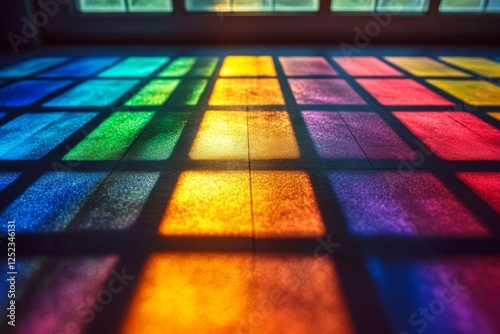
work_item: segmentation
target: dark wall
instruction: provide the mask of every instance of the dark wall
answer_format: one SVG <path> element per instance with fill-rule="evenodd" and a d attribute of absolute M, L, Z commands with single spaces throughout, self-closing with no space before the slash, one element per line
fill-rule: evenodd
<path fill-rule="evenodd" d="M 16 39 L 15 34 L 25 40 L 22 33 L 23 23 L 23 16 L 30 20 L 32 11 L 31 8 L 31 1 L 27 0 L 3 0 L 2 3 L 0 13 L 0 35 L 1 37 L 0 48 L 5 49 L 13 49 L 9 37 L 10 33 L 10 38 Z M 29 39 L 27 43 L 23 43 L 23 48 L 32 48 L 38 44 L 40 40 L 40 33 Z"/>

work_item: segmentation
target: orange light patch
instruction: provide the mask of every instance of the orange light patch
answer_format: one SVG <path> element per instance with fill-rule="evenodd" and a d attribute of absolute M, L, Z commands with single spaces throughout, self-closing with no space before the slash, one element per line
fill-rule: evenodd
<path fill-rule="evenodd" d="M 273 60 L 271 56 L 229 56 L 225 58 L 224 62 L 220 71 L 220 76 L 226 77 L 245 76 L 268 76 L 273 77 L 277 76 Z"/>
<path fill-rule="evenodd" d="M 248 116 L 250 159 L 258 160 L 263 159 L 296 159 L 300 158 L 300 153 L 288 112 L 249 112 Z"/>
<path fill-rule="evenodd" d="M 189 171 L 181 173 L 159 227 L 160 235 L 177 236 L 231 236 L 252 237 L 252 229 L 250 195 L 250 184 L 248 171 Z"/>
<path fill-rule="evenodd" d="M 245 112 L 215 111 L 206 111 L 189 155 L 191 159 L 200 160 L 222 160 L 237 159 L 248 160 L 248 139 L 247 116 Z"/>
<path fill-rule="evenodd" d="M 301 256 L 259 256 L 247 254 L 230 255 L 224 254 L 189 254 L 155 254 L 150 257 L 146 264 L 121 329 L 121 334 L 131 334 L 142 333 L 146 327 L 149 334 L 164 333 L 216 333 L 354 333 L 351 319 L 344 298 L 335 266 L 330 260 Z"/>
<path fill-rule="evenodd" d="M 214 106 L 235 105 L 284 105 L 285 103 L 279 83 L 277 79 L 266 79 L 249 78 L 245 79 L 219 79 L 217 80 L 208 105 Z"/>
<path fill-rule="evenodd" d="M 498 120 L 499 122 L 500 120 L 500 112 L 489 112 L 488 115 Z"/>
<path fill-rule="evenodd" d="M 253 214 L 256 237 L 317 237 L 325 234 L 325 228 L 309 176 L 305 172 L 297 171 L 251 171 L 252 194 Z"/>

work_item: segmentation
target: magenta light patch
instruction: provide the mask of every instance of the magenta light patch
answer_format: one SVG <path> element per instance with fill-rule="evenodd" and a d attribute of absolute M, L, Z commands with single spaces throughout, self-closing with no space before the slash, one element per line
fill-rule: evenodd
<path fill-rule="evenodd" d="M 295 98 L 299 105 L 365 105 L 366 103 L 352 87 L 343 79 L 290 79 L 288 80 Z"/>
<path fill-rule="evenodd" d="M 285 75 L 290 76 L 336 76 L 337 73 L 331 66 L 325 58 L 317 56 L 311 57 L 279 57 L 279 60 L 283 68 Z"/>
<path fill-rule="evenodd" d="M 453 106 L 452 102 L 442 97 L 428 88 L 412 79 L 356 79 L 356 81 L 376 99 L 380 104 L 388 106 Z"/>
<path fill-rule="evenodd" d="M 349 75 L 354 76 L 365 76 L 369 77 L 390 76 L 400 77 L 404 75 L 403 74 L 381 60 L 375 57 L 369 56 L 361 56 L 357 57 L 333 57 L 334 61 L 346 71 Z"/>

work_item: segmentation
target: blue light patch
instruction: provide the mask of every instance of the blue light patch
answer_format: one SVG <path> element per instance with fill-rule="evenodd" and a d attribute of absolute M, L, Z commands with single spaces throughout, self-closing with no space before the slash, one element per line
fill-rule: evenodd
<path fill-rule="evenodd" d="M 19 63 L 9 67 L 0 70 L 0 77 L 5 78 L 21 78 L 41 71 L 47 69 L 51 67 L 59 64 L 68 60 L 68 57 L 40 57 L 38 58 L 34 58 L 24 62 Z"/>
<path fill-rule="evenodd" d="M 85 77 L 93 75 L 103 70 L 109 66 L 117 62 L 121 58 L 115 57 L 89 57 L 76 60 L 72 62 L 53 69 L 43 73 L 39 74 L 38 77 L 48 78 L 69 77 Z"/>
<path fill-rule="evenodd" d="M 128 228 L 134 224 L 159 177 L 160 172 L 114 172 L 107 178 L 87 202 L 85 206 L 74 220 L 78 230 L 120 230 Z"/>
<path fill-rule="evenodd" d="M 13 182 L 22 174 L 20 173 L 10 173 L 5 172 L 7 173 L 0 173 L 0 191 L 2 191 Z"/>
<path fill-rule="evenodd" d="M 0 112 L 0 118 L 4 117 L 6 114 L 7 113 Z"/>
<path fill-rule="evenodd" d="M 138 80 L 89 80 L 45 103 L 44 107 L 104 107 L 112 104 L 141 81 Z"/>
<path fill-rule="evenodd" d="M 150 75 L 161 67 L 169 61 L 169 57 L 129 57 L 116 65 L 98 75 L 101 77 L 146 77 Z"/>
<path fill-rule="evenodd" d="M 106 172 L 92 172 L 88 173 L 78 172 L 48 172 L 39 179 L 18 198 L 0 214 L 0 228 L 5 231 L 8 221 L 16 221 L 16 233 L 20 234 L 33 233 L 40 233 L 59 232 L 65 229 L 84 204 L 85 199 L 89 197 L 103 180 L 108 173 Z"/>
<path fill-rule="evenodd" d="M 7 86 L 0 89 L 0 106 L 5 107 L 20 107 L 27 106 L 56 91 L 72 83 L 72 80 L 26 80 L 24 81 L 20 81 Z"/>
<path fill-rule="evenodd" d="M 81 127 L 97 115 L 97 113 L 85 112 L 55 112 L 53 113 L 31 113 L 25 114 L 0 127 L 0 137 L 7 138 L 0 145 L 0 160 L 35 160 L 40 159 L 60 144 Z"/>
<path fill-rule="evenodd" d="M 15 282 L 16 280 L 16 294 L 15 299 L 20 300 L 24 294 L 25 289 L 30 286 L 26 284 L 29 279 L 40 269 L 44 261 L 40 256 L 35 258 L 16 258 L 15 268 L 17 272 Z M 3 309 L 7 308 L 9 303 L 8 294 L 10 282 L 6 280 L 11 277 L 5 270 L 0 277 L 0 308 Z M 3 317 L 0 321 L 0 325 L 6 321 L 10 321 L 9 318 Z"/>

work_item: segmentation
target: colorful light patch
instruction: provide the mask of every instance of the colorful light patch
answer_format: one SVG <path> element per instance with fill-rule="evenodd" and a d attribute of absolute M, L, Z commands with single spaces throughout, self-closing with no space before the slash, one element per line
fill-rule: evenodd
<path fill-rule="evenodd" d="M 320 237 L 326 232 L 309 176 L 305 172 L 295 171 L 229 171 L 189 171 L 181 174 L 163 217 L 159 230 L 161 235 L 206 236 L 232 236 L 265 238 L 270 237 Z"/>
<path fill-rule="evenodd" d="M 182 77 L 189 73 L 196 62 L 196 57 L 179 57 L 171 63 L 157 75 L 160 77 Z"/>
<path fill-rule="evenodd" d="M 8 230 L 6 225 L 8 221 L 16 221 L 16 233 L 24 234 L 27 233 L 40 233 L 59 232 L 65 229 L 84 204 L 84 201 L 90 196 L 107 174 L 103 172 L 91 172 L 87 173 L 79 172 L 47 172 L 31 186 L 18 198 L 3 211 L 0 215 L 0 227 L 4 230 Z"/>
<path fill-rule="evenodd" d="M 441 60 L 453 65 L 478 74 L 488 78 L 496 78 L 500 77 L 500 63 L 496 61 L 487 58 L 481 57 L 440 57 Z"/>
<path fill-rule="evenodd" d="M 491 305 L 496 305 L 500 289 L 497 283 L 500 278 L 500 259 L 496 256 L 450 256 L 433 259 L 417 260 L 370 258 L 366 261 L 367 268 L 370 273 L 382 302 L 392 324 L 392 328 L 395 333 L 477 333 L 492 334 L 497 333 L 500 325 L 497 309 Z"/>
<path fill-rule="evenodd" d="M 300 159 L 300 152 L 289 116 L 287 112 L 248 112 L 248 141 L 250 160 L 275 159 Z"/>
<path fill-rule="evenodd" d="M 134 224 L 141 212 L 143 207 L 159 177 L 159 172 L 120 172 L 112 172 L 88 200 L 73 222 L 77 230 L 123 230 L 129 228 Z"/>
<path fill-rule="evenodd" d="M 300 171 L 257 171 L 251 170 L 251 179 L 252 214 L 256 238 L 277 237 L 287 237 L 291 238 L 306 237 L 316 238 L 325 234 L 325 228 L 310 179 L 307 173 Z"/>
<path fill-rule="evenodd" d="M 354 76 L 366 76 L 370 77 L 387 76 L 395 76 L 399 77 L 404 75 L 392 67 L 388 65 L 379 59 L 375 57 L 367 56 L 359 56 L 357 57 L 333 57 L 334 61 L 346 71 L 349 75 Z"/>
<path fill-rule="evenodd" d="M 318 153 L 323 158 L 352 159 L 392 159 L 405 160 L 416 159 L 416 155 L 411 149 L 383 120 L 379 115 L 373 112 L 335 112 L 307 111 L 302 113 L 309 132 L 310 133 Z"/>
<path fill-rule="evenodd" d="M 235 159 L 248 160 L 248 124 L 246 112 L 220 111 L 206 111 L 190 152 L 189 157 L 195 160 L 228 160 Z"/>
<path fill-rule="evenodd" d="M 327 174 L 344 215 L 347 225 L 353 234 L 367 236 L 380 236 L 389 235 L 412 236 L 481 237 L 491 234 L 481 223 L 455 196 L 442 182 L 430 173 L 417 171 L 410 172 L 392 171 L 353 171 L 349 172 L 333 171 Z"/>
<path fill-rule="evenodd" d="M 299 105 L 364 105 L 366 103 L 349 85 L 345 80 L 341 79 L 288 79 L 289 83 L 295 98 Z"/>
<path fill-rule="evenodd" d="M 500 160 L 500 130 L 488 124 L 474 115 L 466 112 L 394 112 L 393 114 L 412 132 L 426 145 L 436 154 L 443 159 L 457 161 Z"/>
<path fill-rule="evenodd" d="M 32 278 L 39 270 L 43 263 L 43 258 L 39 257 L 31 258 L 26 258 L 18 256 L 17 255 L 15 264 L 16 276 L 15 280 L 16 286 L 15 296 L 16 300 L 20 300 L 24 297 L 26 290 L 29 290 L 29 283 Z M 7 274 L 10 271 L 6 271 L 0 275 L 0 307 L 6 309 L 10 306 L 10 300 L 9 295 L 10 291 L 10 282 L 11 274 Z M 2 317 L 0 320 L 0 325 L 11 321 L 9 317 Z M 11 311 L 7 311 L 6 316 Z"/>
<path fill-rule="evenodd" d="M 156 79 L 151 81 L 128 101 L 126 102 L 125 106 L 159 106 L 163 104 L 170 96 L 180 83 L 180 80 L 164 80 Z"/>
<path fill-rule="evenodd" d="M 126 160 L 165 160 L 170 158 L 181 135 L 185 126 L 189 119 L 191 113 L 185 112 L 174 112 L 170 113 L 159 113 L 152 120 L 148 126 L 128 151 L 124 158 Z"/>
<path fill-rule="evenodd" d="M 500 112 L 489 112 L 488 115 L 500 121 Z"/>
<path fill-rule="evenodd" d="M 249 171 L 188 171 L 181 174 L 164 214 L 159 227 L 160 235 L 183 236 L 227 236 L 252 237 L 253 231 L 251 212 Z"/>
<path fill-rule="evenodd" d="M 170 59 L 167 57 L 130 57 L 99 74 L 100 77 L 142 77 L 146 77 L 152 74 L 162 66 L 166 64 Z"/>
<path fill-rule="evenodd" d="M 272 56 L 227 56 L 224 60 L 219 75 L 223 77 L 249 77 L 264 76 L 273 77 L 277 76 Z"/>
<path fill-rule="evenodd" d="M 89 325 L 89 319 L 95 318 L 97 310 L 101 310 L 108 305 L 117 293 L 124 290 L 130 283 L 132 277 L 126 269 L 118 270 L 113 270 L 120 259 L 116 256 L 96 256 L 92 257 L 72 258 L 65 260 L 59 261 L 51 273 L 37 282 L 38 289 L 30 303 L 16 325 L 16 333 L 65 333 L 70 329 L 75 332 L 84 332 Z M 122 271 L 125 271 L 125 278 Z"/>
<path fill-rule="evenodd" d="M 246 112 L 206 111 L 201 125 L 190 153 L 191 158 L 197 160 L 205 160 L 238 159 L 247 160 L 248 158 L 257 160 L 266 159 L 300 159 L 300 153 L 288 112 Z"/>
<path fill-rule="evenodd" d="M 387 106 L 451 106 L 454 104 L 412 79 L 356 79 L 356 81 L 374 97 L 380 104 Z"/>
<path fill-rule="evenodd" d="M 102 160 L 119 160 L 125 153 L 154 115 L 154 112 L 115 112 L 84 139 L 75 147 L 63 157 L 63 160 L 91 160 L 95 161 Z"/>
<path fill-rule="evenodd" d="M 285 75 L 290 76 L 334 76 L 338 75 L 337 73 L 326 60 L 325 58 L 321 57 L 279 57 L 279 60 L 283 68 Z"/>
<path fill-rule="evenodd" d="M 117 62 L 121 58 L 113 57 L 88 57 L 84 58 L 78 59 L 69 63 L 39 74 L 38 77 L 48 78 L 69 77 L 81 78 L 93 75 L 103 70 L 109 66 Z"/>
<path fill-rule="evenodd" d="M 0 160 L 35 160 L 40 159 L 55 148 L 76 131 L 97 115 L 96 113 L 70 112 L 62 112 L 58 113 L 31 113 L 25 114 L 0 127 L 0 137 L 5 136 L 6 139 L 0 145 Z"/>
<path fill-rule="evenodd" d="M 500 87 L 489 82 L 480 80 L 461 80 L 457 81 L 451 80 L 428 80 L 426 81 L 451 95 L 472 106 L 496 106 L 500 105 Z"/>
<path fill-rule="evenodd" d="M 175 91 L 170 98 L 167 103 L 172 106 L 176 105 L 179 106 L 193 106 L 197 105 L 208 84 L 208 80 L 202 79 L 193 80 L 185 79 Z"/>
<path fill-rule="evenodd" d="M 139 83 L 139 80 L 116 80 L 99 79 L 95 80 L 89 80 L 64 93 L 45 103 L 43 107 L 102 107 L 109 106 L 116 102 L 121 97 Z"/>
<path fill-rule="evenodd" d="M 326 332 L 350 334 L 355 332 L 345 299 L 335 264 L 327 259 L 315 259 L 303 256 L 266 255 L 205 253 L 189 253 L 185 254 L 153 254 L 148 260 L 139 279 L 138 285 L 119 334 L 139 333 L 145 326 L 151 334 L 164 333 L 167 322 L 170 332 L 181 333 L 300 333 L 315 333 Z M 230 300 L 231 307 L 227 307 Z"/>
<path fill-rule="evenodd" d="M 59 64 L 68 60 L 68 57 L 37 57 L 11 66 L 0 70 L 0 77 L 5 78 L 20 78 L 28 76 L 44 70 L 51 67 Z"/>
<path fill-rule="evenodd" d="M 0 192 L 2 191 L 13 182 L 21 175 L 21 173 L 11 172 L 0 172 Z"/>
<path fill-rule="evenodd" d="M 216 68 L 219 61 L 219 57 L 179 57 L 170 64 L 163 70 L 159 74 L 160 77 L 182 77 L 187 75 L 192 76 L 196 76 L 207 77 L 211 76 L 214 72 Z"/>
<path fill-rule="evenodd" d="M 35 102 L 60 89 L 67 86 L 73 82 L 70 80 L 22 80 L 24 81 L 19 81 L 4 87 L 0 89 L 0 106 L 5 107 L 22 107 L 30 105 Z"/>
<path fill-rule="evenodd" d="M 284 105 L 285 103 L 278 79 L 256 79 L 249 78 L 247 79 L 219 79 L 217 80 L 208 105 L 214 106 L 235 105 L 241 106 L 252 105 Z"/>
<path fill-rule="evenodd" d="M 399 67 L 416 76 L 421 77 L 470 77 L 470 75 L 468 74 L 450 67 L 440 62 L 428 57 L 385 57 L 386 60 Z"/>
<path fill-rule="evenodd" d="M 255 112 L 248 112 L 248 146 L 251 160 L 278 159 L 300 159 L 300 152 L 290 119 L 290 117 L 287 112 L 270 112 L 259 111 Z"/>
<path fill-rule="evenodd" d="M 481 198 L 500 214 L 500 172 L 461 172 L 456 175 L 466 184 Z"/>

